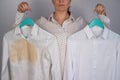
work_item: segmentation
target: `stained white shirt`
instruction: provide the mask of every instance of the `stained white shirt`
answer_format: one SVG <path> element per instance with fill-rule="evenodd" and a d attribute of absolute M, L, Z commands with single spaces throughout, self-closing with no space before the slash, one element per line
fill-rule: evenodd
<path fill-rule="evenodd" d="M 66 45 L 67 39 L 67 37 L 76 32 L 82 29 L 86 24 L 84 20 L 80 17 L 78 19 L 74 20 L 74 17 L 73 19 L 72 14 L 68 19 L 63 22 L 62 26 L 59 24 L 57 22 L 53 17 L 54 16 L 51 16 L 47 19 L 43 17 L 40 18 L 37 22 L 38 25 L 45 30 L 56 36 L 57 39 L 60 52 L 60 56 L 59 54 L 60 60 L 61 74 L 63 75 L 64 64 L 66 63 L 64 63 L 65 59 L 66 55 L 65 57 L 66 53 L 66 47 L 67 43 Z"/>
<path fill-rule="evenodd" d="M 94 34 L 94 30 L 90 28 L 88 27 L 90 26 L 86 26 L 84 29 L 76 33 L 69 37 L 67 44 L 66 64 L 65 67 L 64 76 L 64 80 L 120 80 L 120 68 L 119 70 L 120 64 L 120 36 L 112 31 L 105 27 L 103 31 L 100 32 L 101 35 L 97 36 Z"/>
<path fill-rule="evenodd" d="M 44 58 L 51 54 L 53 58 L 54 57 L 56 58 L 57 54 L 59 54 L 59 50 L 57 46 L 58 46 L 56 39 L 54 36 L 44 30 L 40 28 L 35 24 L 34 25 L 32 28 L 27 26 L 22 27 L 24 28 L 19 28 L 19 26 L 18 26 L 12 30 L 8 32 L 4 35 L 3 42 L 3 48 L 2 65 L 1 80 L 46 80 L 50 79 L 51 76 L 47 76 L 44 74 L 48 74 L 50 73 L 45 73 L 48 69 L 49 68 L 45 67 L 46 62 Z M 57 59 L 55 60 L 57 61 L 53 61 L 53 59 L 49 60 L 52 62 L 54 62 L 53 67 L 56 67 L 57 65 L 57 70 L 52 68 L 51 73 L 54 73 L 56 70 L 56 73 L 51 75 L 57 75 L 58 77 L 59 79 L 59 76 L 58 76 L 60 71 L 59 66 L 57 64 L 59 63 Z"/>

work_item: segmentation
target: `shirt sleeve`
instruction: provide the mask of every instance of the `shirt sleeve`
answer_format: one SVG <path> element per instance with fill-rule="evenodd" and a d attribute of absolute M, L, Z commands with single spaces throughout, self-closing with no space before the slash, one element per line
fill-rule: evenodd
<path fill-rule="evenodd" d="M 86 20 L 80 16 L 76 19 L 76 20 L 81 28 L 83 28 L 88 24 Z"/>
<path fill-rule="evenodd" d="M 42 65 L 41 63 L 43 75 L 44 80 L 51 80 L 51 69 L 52 63 L 51 65 L 51 60 L 48 49 L 46 48 L 44 48 L 44 50 L 42 54 L 42 63 L 41 61 Z"/>
<path fill-rule="evenodd" d="M 81 16 L 77 18 L 72 25 L 69 26 L 71 26 L 69 30 L 71 33 L 70 35 L 76 32 L 81 30 L 82 29 L 87 25 L 87 23 Z"/>
<path fill-rule="evenodd" d="M 40 16 L 42 17 L 36 21 L 36 24 L 41 27 L 44 27 L 46 24 L 47 22 L 48 24 L 48 20 L 44 17 Z"/>
<path fill-rule="evenodd" d="M 117 49 L 117 57 L 116 70 L 116 80 L 120 80 L 120 41 L 119 41 Z"/>
<path fill-rule="evenodd" d="M 109 28 L 110 24 L 110 20 L 109 17 L 108 17 L 104 15 L 98 15 L 98 18 L 100 18 L 102 22 L 108 26 Z"/>
<path fill-rule="evenodd" d="M 10 80 L 9 74 L 8 63 L 8 50 L 9 52 L 8 47 L 8 43 L 6 38 L 4 36 L 3 41 L 3 47 L 2 60 L 2 67 L 1 76 L 1 80 Z"/>
<path fill-rule="evenodd" d="M 14 27 L 18 26 L 21 22 L 23 18 L 25 13 L 21 13 L 17 11 L 15 18 L 15 23 L 13 25 Z"/>

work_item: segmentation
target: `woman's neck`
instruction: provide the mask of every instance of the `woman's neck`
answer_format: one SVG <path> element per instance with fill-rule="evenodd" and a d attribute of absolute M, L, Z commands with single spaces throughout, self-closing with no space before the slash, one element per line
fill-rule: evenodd
<path fill-rule="evenodd" d="M 68 12 L 54 12 L 54 18 L 61 26 L 65 20 L 69 18 L 70 14 L 69 16 Z"/>

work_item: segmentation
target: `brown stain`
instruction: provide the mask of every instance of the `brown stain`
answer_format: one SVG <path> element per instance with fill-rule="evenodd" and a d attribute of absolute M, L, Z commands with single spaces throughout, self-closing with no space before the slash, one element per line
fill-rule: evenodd
<path fill-rule="evenodd" d="M 31 62 L 33 64 L 35 64 L 37 60 L 37 52 L 35 47 L 33 46 L 35 45 L 33 45 L 26 40 L 24 39 L 20 39 L 22 40 L 18 40 L 14 42 L 13 43 L 10 48 L 10 60 L 13 62 L 20 62 L 22 60 L 27 60 Z"/>

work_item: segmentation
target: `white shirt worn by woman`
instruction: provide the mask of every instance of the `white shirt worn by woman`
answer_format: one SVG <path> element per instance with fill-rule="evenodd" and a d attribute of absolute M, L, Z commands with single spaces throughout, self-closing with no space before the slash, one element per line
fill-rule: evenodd
<path fill-rule="evenodd" d="M 47 19 L 43 17 L 40 17 L 42 18 L 38 20 L 37 23 L 40 27 L 47 31 L 56 36 L 59 46 L 60 52 L 59 58 L 60 56 L 60 61 L 61 65 L 60 63 L 61 67 L 60 65 L 61 69 L 61 73 L 63 74 L 64 67 L 65 63 L 64 63 L 66 55 L 67 39 L 70 35 L 82 29 L 86 24 L 87 23 L 83 20 L 84 19 L 80 17 L 75 20 L 71 14 L 70 17 L 66 20 L 64 21 L 62 25 L 58 24 L 58 22 L 54 19 L 53 14 Z"/>

